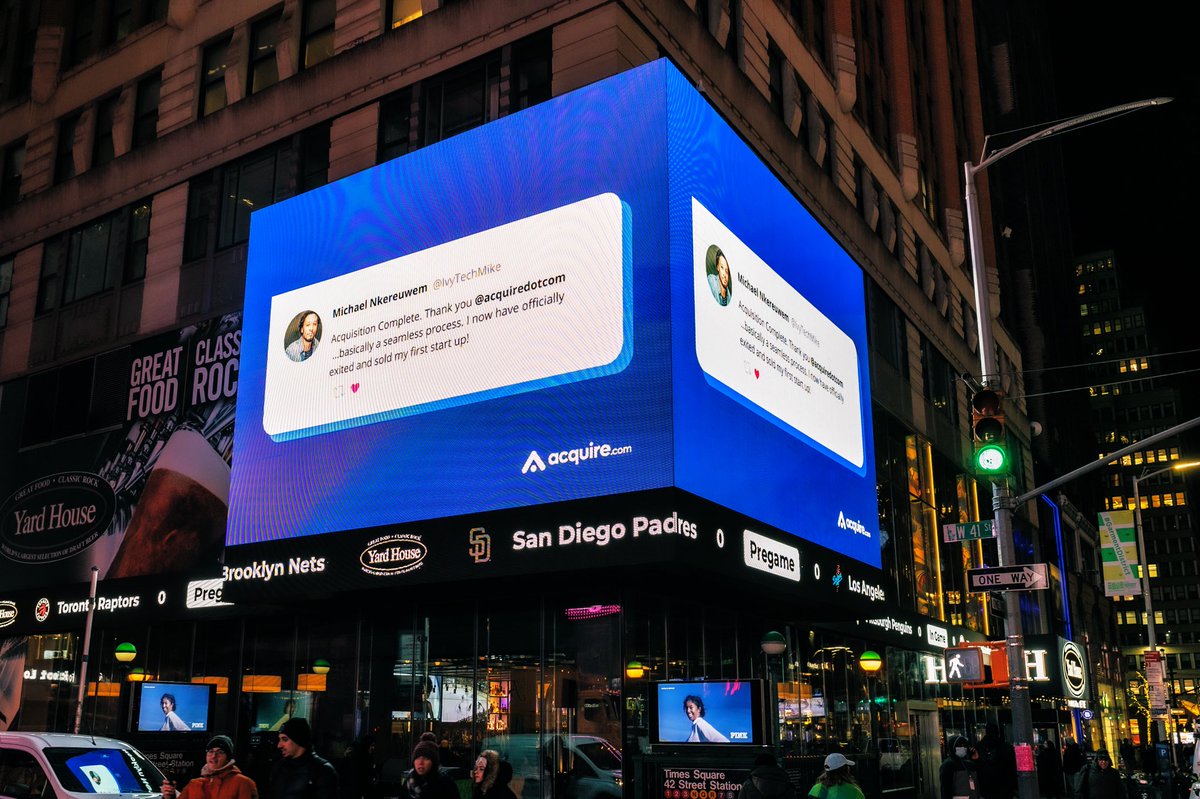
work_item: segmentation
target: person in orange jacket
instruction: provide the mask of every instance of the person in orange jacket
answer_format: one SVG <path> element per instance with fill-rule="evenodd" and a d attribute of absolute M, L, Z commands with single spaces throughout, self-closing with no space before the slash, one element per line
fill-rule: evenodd
<path fill-rule="evenodd" d="M 218 735 L 210 740 L 206 748 L 205 761 L 200 777 L 190 780 L 182 790 L 178 792 L 173 782 L 165 781 L 162 786 L 162 799 L 259 799 L 255 782 L 240 772 L 233 759 L 233 742 L 228 736 Z"/>

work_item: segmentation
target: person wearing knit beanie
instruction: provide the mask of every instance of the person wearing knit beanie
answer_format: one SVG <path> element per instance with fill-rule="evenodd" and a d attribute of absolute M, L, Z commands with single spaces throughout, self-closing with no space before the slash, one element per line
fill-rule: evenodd
<path fill-rule="evenodd" d="M 404 775 L 402 799 L 459 799 L 458 790 L 454 782 L 439 771 L 439 753 L 435 735 L 431 740 L 421 736 L 411 752 L 413 767 Z"/>
<path fill-rule="evenodd" d="M 306 719 L 291 717 L 280 726 L 278 744 L 282 759 L 273 766 L 265 799 L 337 799 L 339 794 L 337 773 L 332 764 L 312 751 L 313 742 L 312 731 Z"/>
<path fill-rule="evenodd" d="M 258 799 L 257 787 L 254 781 L 240 772 L 233 760 L 233 743 L 231 737 L 224 735 L 216 735 L 209 742 L 205 751 L 205 761 L 200 777 L 190 780 L 182 790 L 177 790 L 175 783 L 169 780 L 164 782 L 161 789 L 163 799 Z"/>
<path fill-rule="evenodd" d="M 279 731 L 281 737 L 285 736 L 300 749 L 307 750 L 312 747 L 312 736 L 311 729 L 306 719 L 293 717 L 284 722 Z"/>

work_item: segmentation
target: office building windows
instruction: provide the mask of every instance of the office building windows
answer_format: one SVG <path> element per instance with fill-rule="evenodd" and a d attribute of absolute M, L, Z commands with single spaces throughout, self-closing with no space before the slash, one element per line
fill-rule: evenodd
<path fill-rule="evenodd" d="M 143 201 L 114 212 L 48 240 L 44 247 L 38 296 L 37 311 L 43 313 L 114 288 L 120 281 L 129 282 L 140 279 L 145 274 L 145 243 L 148 236 L 150 212 L 149 201 Z"/>
<path fill-rule="evenodd" d="M 204 50 L 202 63 L 201 94 L 201 116 L 207 116 L 223 108 L 227 103 L 226 90 L 224 77 L 227 66 L 230 37 L 226 37 L 207 46 Z"/>
<path fill-rule="evenodd" d="M 425 83 L 422 116 L 424 120 L 423 144 L 431 144 L 496 119 L 499 114 L 500 74 L 500 58 L 494 54 L 469 63 Z"/>
<path fill-rule="evenodd" d="M 77 129 L 81 114 L 77 112 L 60 120 L 56 147 L 55 170 L 54 175 L 56 183 L 61 183 L 74 177 L 76 172 L 73 152 Z"/>
<path fill-rule="evenodd" d="M 119 95 L 112 95 L 99 101 L 96 106 L 95 117 L 95 130 L 93 144 L 92 167 L 100 166 L 113 160 L 114 154 L 113 126 Z"/>
<path fill-rule="evenodd" d="M 276 57 L 276 48 L 278 42 L 281 12 L 277 12 L 256 22 L 251 29 L 249 80 L 248 84 L 249 94 L 254 94 L 278 82 L 278 71 Z"/>
<path fill-rule="evenodd" d="M 379 134 L 377 161 L 381 163 L 410 152 L 410 145 L 412 92 L 408 87 L 382 100 L 380 105 Z"/>
<path fill-rule="evenodd" d="M 336 3 L 332 0 L 308 0 L 304 5 L 301 42 L 302 68 L 310 68 L 332 56 L 334 47 L 334 31 L 336 12 Z"/>
<path fill-rule="evenodd" d="M 0 172 L 0 209 L 6 208 L 16 204 L 20 196 L 20 189 L 26 156 L 25 141 L 21 140 L 10 144 L 3 149 L 2 168 Z"/>
<path fill-rule="evenodd" d="M 132 145 L 135 148 L 156 140 L 161 87 L 161 72 L 157 72 L 142 79 L 137 85 L 133 126 Z"/>
<path fill-rule="evenodd" d="M 12 282 L 14 258 L 10 256 L 4 259 L 0 259 L 0 330 L 6 326 Z"/>
<path fill-rule="evenodd" d="M 386 22 L 389 29 L 396 29 L 421 17 L 423 13 L 421 0 L 387 0 Z"/>

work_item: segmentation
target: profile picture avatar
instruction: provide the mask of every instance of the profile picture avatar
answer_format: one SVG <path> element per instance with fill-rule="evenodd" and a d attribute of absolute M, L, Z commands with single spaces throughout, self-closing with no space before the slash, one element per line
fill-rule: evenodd
<path fill-rule="evenodd" d="M 315 353 L 319 344 L 323 330 L 321 319 L 318 313 L 312 310 L 305 310 L 296 315 L 289 324 L 284 336 L 284 343 L 285 353 L 289 359 L 296 362 L 305 361 Z"/>
<path fill-rule="evenodd" d="M 731 299 L 733 284 L 732 272 L 725 254 L 717 245 L 710 245 L 707 250 L 705 262 L 708 285 L 717 303 L 722 306 L 727 306 Z"/>

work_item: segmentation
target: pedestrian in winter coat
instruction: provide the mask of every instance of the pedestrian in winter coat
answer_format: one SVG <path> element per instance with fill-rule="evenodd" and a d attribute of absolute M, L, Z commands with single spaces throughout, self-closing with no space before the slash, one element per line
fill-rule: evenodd
<path fill-rule="evenodd" d="M 1062 766 L 1067 788 L 1067 795 L 1072 797 L 1076 794 L 1078 782 L 1087 764 L 1086 759 L 1078 742 L 1072 740 L 1066 744 L 1062 758 Z"/>
<path fill-rule="evenodd" d="M 1094 763 L 1085 769 L 1080 779 L 1077 794 L 1078 799 L 1127 799 L 1127 791 L 1125 783 L 1117 769 L 1113 768 L 1111 760 L 1106 750 L 1099 750 L 1096 755 Z"/>
<path fill-rule="evenodd" d="M 162 799 L 258 799 L 258 792 L 254 781 L 242 774 L 232 757 L 234 744 L 228 736 L 219 735 L 212 738 L 206 747 L 205 762 L 200 777 L 190 780 L 182 791 L 177 791 L 174 784 L 169 781 L 162 783 Z"/>
<path fill-rule="evenodd" d="M 980 794 L 985 799 L 1011 799 L 1017 789 L 1015 750 L 1001 738 L 998 725 L 994 722 L 989 722 L 985 729 L 985 734 L 977 744 L 978 759 L 976 763 L 979 777 Z"/>
<path fill-rule="evenodd" d="M 737 799 L 795 799 L 795 789 L 786 772 L 778 766 L 775 756 L 767 752 L 756 757 L 750 777 L 742 786 Z"/>
<path fill-rule="evenodd" d="M 435 740 L 424 740 L 419 741 L 412 751 L 412 769 L 405 773 L 402 783 L 404 792 L 400 799 L 459 799 L 457 788 L 452 780 L 442 774 L 439 769 L 439 751 Z"/>
<path fill-rule="evenodd" d="M 1063 796 L 1064 786 L 1062 758 L 1057 746 L 1053 740 L 1048 738 L 1039 746 L 1036 763 L 1040 795 L 1045 799 L 1058 799 Z"/>
<path fill-rule="evenodd" d="M 305 718 L 290 717 L 280 726 L 277 746 L 283 758 L 272 767 L 267 799 L 338 799 L 338 779 L 336 770 L 330 762 L 314 753 L 311 728 Z"/>
<path fill-rule="evenodd" d="M 512 766 L 507 762 L 501 760 L 499 754 L 493 750 L 483 750 L 476 761 L 472 774 L 474 799 L 515 799 L 515 795 L 509 786 L 513 775 Z"/>
<path fill-rule="evenodd" d="M 965 737 L 957 736 L 951 740 L 949 753 L 939 768 L 940 799 L 953 799 L 953 797 L 967 797 L 979 799 L 978 779 L 974 762 L 970 759 L 969 742 Z"/>

